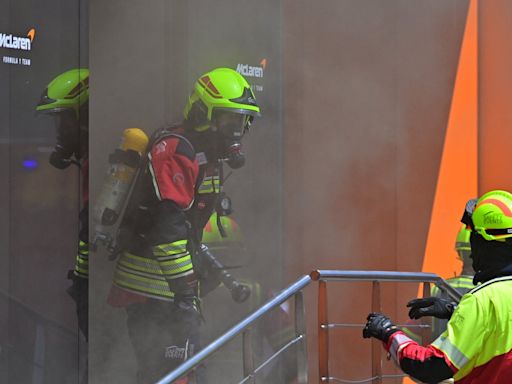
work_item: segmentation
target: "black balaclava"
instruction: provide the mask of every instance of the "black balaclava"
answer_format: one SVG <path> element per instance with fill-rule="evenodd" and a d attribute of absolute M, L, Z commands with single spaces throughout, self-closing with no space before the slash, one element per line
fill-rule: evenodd
<path fill-rule="evenodd" d="M 80 111 L 78 117 L 73 110 L 67 110 L 55 114 L 56 124 L 57 129 L 56 144 L 54 150 L 50 155 L 49 163 L 59 169 L 63 169 L 67 167 L 73 162 L 72 157 L 79 160 L 87 155 L 88 147 L 88 107 L 86 104 Z"/>
<path fill-rule="evenodd" d="M 470 236 L 471 250 L 471 257 L 473 261 L 473 268 L 475 271 L 473 282 L 475 284 L 487 281 L 497 277 L 512 275 L 512 241 L 509 239 L 503 242 L 499 241 L 487 241 L 478 233 L 472 231 Z"/>

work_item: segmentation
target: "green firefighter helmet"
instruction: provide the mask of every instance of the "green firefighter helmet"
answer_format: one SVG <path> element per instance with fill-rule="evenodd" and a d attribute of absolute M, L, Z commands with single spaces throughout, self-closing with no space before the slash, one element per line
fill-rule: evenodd
<path fill-rule="evenodd" d="M 505 239 L 512 237 L 512 194 L 506 191 L 500 190 L 494 190 L 485 194 L 479 198 L 474 209 L 471 216 L 475 231 L 481 235 L 486 241 L 505 241 Z"/>
<path fill-rule="evenodd" d="M 468 228 L 464 223 L 457 234 L 455 246 L 456 251 L 471 251 L 470 238 L 471 230 L 472 229 Z"/>
<path fill-rule="evenodd" d="M 203 233 L 202 242 L 208 246 L 211 250 L 222 249 L 232 246 L 235 244 L 239 245 L 243 243 L 244 241 L 243 235 L 236 221 L 228 216 L 220 216 L 220 221 L 225 233 L 226 237 L 223 237 L 219 229 L 217 221 L 218 215 L 214 212 L 205 226 Z"/>
<path fill-rule="evenodd" d="M 206 131 L 211 127 L 215 127 L 215 121 L 224 112 L 228 112 L 237 115 L 240 119 L 240 125 L 243 130 L 241 134 L 249 127 L 254 117 L 259 115 L 260 109 L 256 102 L 255 96 L 250 86 L 243 76 L 234 70 L 227 68 L 217 68 L 203 75 L 195 82 L 193 90 L 184 109 L 184 118 L 196 132 L 201 132 Z"/>
<path fill-rule="evenodd" d="M 240 228 L 236 221 L 232 218 L 228 216 L 219 216 L 214 212 L 203 229 L 203 236 L 202 241 L 223 264 L 228 267 L 237 267 L 248 263 L 248 253 L 245 246 L 244 237 Z M 218 217 L 220 218 L 221 224 L 226 236 L 222 237 L 217 221 Z"/>
<path fill-rule="evenodd" d="M 36 112 L 49 113 L 58 113 L 73 110 L 77 116 L 81 108 L 87 104 L 89 99 L 89 70 L 85 68 L 75 68 L 67 71 L 59 75 L 52 80 L 44 91 L 39 102 L 36 107 Z"/>
<path fill-rule="evenodd" d="M 464 263 L 470 263 L 470 259 L 471 249 L 470 241 L 471 229 L 467 225 L 463 224 L 458 232 L 456 237 L 455 248 L 460 260 Z"/>

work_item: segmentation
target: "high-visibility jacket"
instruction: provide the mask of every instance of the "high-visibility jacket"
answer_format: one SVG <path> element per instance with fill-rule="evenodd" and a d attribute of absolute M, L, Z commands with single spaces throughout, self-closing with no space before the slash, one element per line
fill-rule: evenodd
<path fill-rule="evenodd" d="M 408 336 L 419 343 L 424 344 L 430 343 L 442 334 L 446 329 L 448 320 L 444 319 L 432 318 L 432 338 L 429 340 L 422 340 L 422 336 L 420 334 L 416 333 L 414 327 L 404 327 L 403 330 Z M 460 275 L 446 280 L 449 285 L 455 289 L 462 295 L 464 295 L 474 288 L 473 280 L 473 276 L 465 275 Z M 450 299 L 449 295 L 440 290 L 436 285 L 431 288 L 431 296 L 446 299 Z M 407 323 L 407 325 L 415 325 L 420 324 L 420 320 L 412 320 Z"/>
<path fill-rule="evenodd" d="M 438 382 L 452 375 L 457 384 L 499 384 L 512 383 L 512 299 L 512 275 L 493 279 L 475 288 L 463 297 L 448 323 L 447 330 L 429 346 L 424 348 L 401 332 L 397 332 L 390 336 L 386 348 L 405 373 L 424 382 Z"/>
<path fill-rule="evenodd" d="M 473 283 L 473 276 L 466 275 L 462 275 L 445 280 L 449 283 L 451 287 L 455 288 L 461 295 L 464 295 L 476 287 Z M 432 318 L 432 339 L 426 342 L 429 342 L 436 339 L 446 330 L 447 326 L 448 320 L 444 319 Z M 431 295 L 437 297 L 445 299 L 450 299 L 449 295 L 440 290 L 437 286 L 433 286 L 431 290 Z"/>

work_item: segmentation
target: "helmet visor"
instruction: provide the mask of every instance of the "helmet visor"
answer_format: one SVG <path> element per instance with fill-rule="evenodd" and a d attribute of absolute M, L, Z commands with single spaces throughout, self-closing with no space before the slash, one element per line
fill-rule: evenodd
<path fill-rule="evenodd" d="M 214 111 L 213 118 L 213 124 L 218 131 L 226 138 L 238 139 L 242 138 L 248 126 L 250 116 L 245 114 L 237 113 L 227 110 L 221 110 L 223 109 Z"/>
<path fill-rule="evenodd" d="M 477 199 L 470 199 L 466 204 L 465 209 L 463 215 L 461 219 L 461 222 L 466 225 L 473 230 L 474 230 L 474 226 L 472 218 L 472 215 L 475 209 L 477 203 Z"/>

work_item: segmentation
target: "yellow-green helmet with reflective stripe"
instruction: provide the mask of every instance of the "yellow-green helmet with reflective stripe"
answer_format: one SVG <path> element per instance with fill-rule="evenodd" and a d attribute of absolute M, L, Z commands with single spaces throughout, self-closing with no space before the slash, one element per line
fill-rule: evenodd
<path fill-rule="evenodd" d="M 217 68 L 203 75 L 195 82 L 193 90 L 184 109 L 184 119 L 190 123 L 194 130 L 201 132 L 207 130 L 211 125 L 215 111 L 223 110 L 247 116 L 247 123 L 250 124 L 252 118 L 259 115 L 260 109 L 256 102 L 256 99 L 252 90 L 245 78 L 233 69 L 225 68 Z"/>
<path fill-rule="evenodd" d="M 72 109 L 78 115 L 80 108 L 84 106 L 89 100 L 89 70 L 85 68 L 76 68 L 62 73 L 52 80 L 44 91 L 39 102 L 36 107 L 36 111 L 47 113 L 57 113 Z"/>
<path fill-rule="evenodd" d="M 222 237 L 217 224 L 217 219 L 218 215 L 214 212 L 205 226 L 203 233 L 202 242 L 212 249 L 229 246 L 230 244 L 237 243 L 244 243 L 243 235 L 238 225 L 235 220 L 228 216 L 220 216 L 221 224 L 227 237 Z"/>
<path fill-rule="evenodd" d="M 512 237 L 512 194 L 506 191 L 500 190 L 495 190 L 487 193 L 478 199 L 477 203 L 471 216 L 475 231 L 481 235 L 486 240 L 490 241 L 494 240 L 503 241 L 507 238 Z"/>
<path fill-rule="evenodd" d="M 471 251 L 470 238 L 471 230 L 472 229 L 468 228 L 464 223 L 457 234 L 455 245 L 455 250 L 458 251 Z"/>

